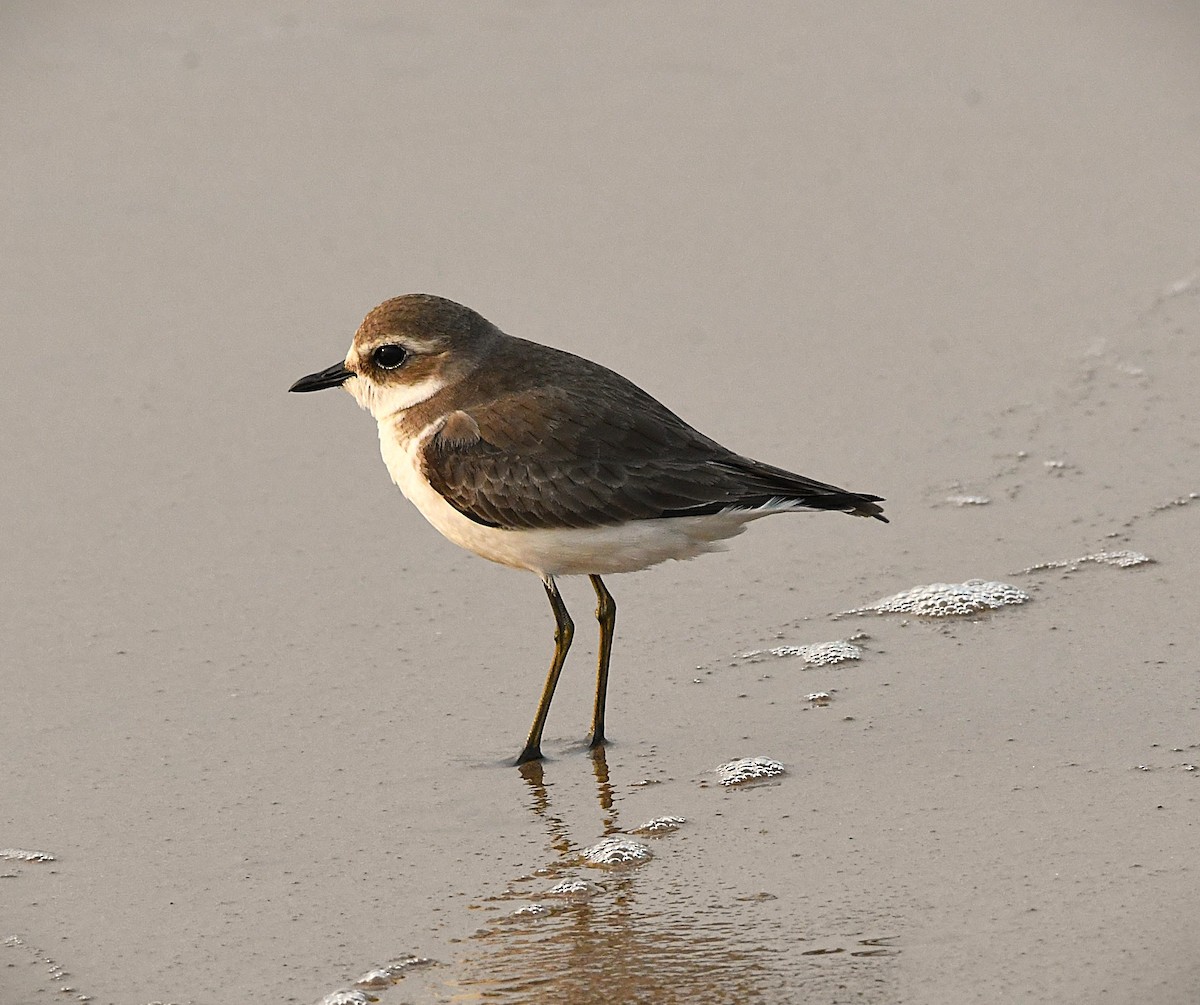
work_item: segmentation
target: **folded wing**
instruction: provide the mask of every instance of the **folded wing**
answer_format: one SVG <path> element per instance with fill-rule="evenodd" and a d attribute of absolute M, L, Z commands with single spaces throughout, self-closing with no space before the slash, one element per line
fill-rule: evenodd
<path fill-rule="evenodd" d="M 835 510 L 884 520 L 877 496 L 854 493 L 737 455 L 699 433 L 635 385 L 624 383 L 595 394 L 544 385 L 455 412 L 424 445 L 422 463 L 430 483 L 455 509 L 480 524 L 507 529 L 551 529 L 611 525 L 628 521 L 706 515 L 732 510 Z"/>

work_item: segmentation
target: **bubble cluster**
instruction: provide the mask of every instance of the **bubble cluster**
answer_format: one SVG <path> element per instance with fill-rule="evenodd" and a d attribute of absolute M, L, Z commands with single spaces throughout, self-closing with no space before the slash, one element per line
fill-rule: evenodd
<path fill-rule="evenodd" d="M 770 777 L 782 775 L 785 771 L 785 766 L 779 761 L 765 757 L 757 756 L 737 759 L 725 763 L 717 767 L 716 771 L 720 784 L 724 786 L 733 786 Z"/>
<path fill-rule="evenodd" d="M 1200 493 L 1192 492 L 1185 496 L 1177 497 L 1155 506 L 1150 511 L 1152 514 L 1179 507 L 1186 506 L 1200 499 Z"/>
<path fill-rule="evenodd" d="M 863 650 L 848 639 L 839 639 L 827 643 L 815 644 L 781 646 L 766 650 L 753 650 L 741 653 L 739 658 L 755 661 L 766 655 L 782 658 L 800 656 L 806 664 L 821 666 L 830 665 L 850 660 L 856 660 L 862 658 Z M 865 635 L 857 635 L 852 638 L 865 638 Z"/>
<path fill-rule="evenodd" d="M 93 996 L 80 992 L 73 986 L 63 983 L 69 976 L 64 967 L 41 949 L 27 942 L 19 936 L 11 935 L 3 940 L 3 946 L 23 950 L 32 958 L 28 962 L 42 966 L 49 979 L 54 982 L 59 983 L 58 992 L 62 994 L 74 994 L 74 1000 L 88 1002 L 93 1000 Z"/>
<path fill-rule="evenodd" d="M 950 495 L 945 498 L 946 502 L 960 507 L 971 506 L 981 506 L 990 504 L 991 500 L 989 497 L 978 495 Z"/>
<path fill-rule="evenodd" d="M 582 854 L 589 864 L 600 866 L 612 866 L 639 863 L 649 860 L 652 856 L 650 848 L 643 843 L 622 835 L 612 835 L 602 839 L 594 845 L 583 850 Z"/>
<path fill-rule="evenodd" d="M 546 896 L 575 897 L 589 897 L 604 890 L 600 885 L 582 878 L 575 877 L 562 880 L 544 892 Z"/>
<path fill-rule="evenodd" d="M 371 1005 L 376 999 L 364 991 L 355 989 L 340 989 L 324 996 L 320 1001 L 318 1005 Z"/>
<path fill-rule="evenodd" d="M 1148 555 L 1132 550 L 1116 550 L 1112 551 L 1103 551 L 1068 560 L 1062 560 L 1039 563 L 1019 571 L 1023 574 L 1047 570 L 1062 569 L 1073 570 L 1084 564 L 1090 563 L 1108 565 L 1121 568 L 1128 568 L 1155 562 Z"/>
<path fill-rule="evenodd" d="M 1130 550 L 1117 550 L 1100 552 L 1085 556 L 1077 561 L 1112 565 L 1123 568 L 1131 567 L 1152 562 L 1151 558 L 1145 554 Z"/>
<path fill-rule="evenodd" d="M 394 983 L 390 974 L 385 969 L 376 969 L 367 972 L 358 978 L 355 983 L 358 987 L 367 988 L 384 988 L 389 986 Z"/>
<path fill-rule="evenodd" d="M 846 640 L 839 639 L 828 643 L 807 645 L 776 647 L 769 652 L 776 657 L 800 656 L 805 663 L 818 666 L 831 665 L 850 660 L 859 660 L 863 652 L 861 648 Z"/>
<path fill-rule="evenodd" d="M 905 613 L 925 617 L 945 617 L 970 615 L 1005 606 L 1026 603 L 1031 597 L 1020 588 L 1002 582 L 972 579 L 961 583 L 935 583 L 916 587 L 882 599 L 872 605 L 847 611 L 842 614 L 889 613 Z"/>
<path fill-rule="evenodd" d="M 650 820 L 633 829 L 632 833 L 659 835 L 672 832 L 679 829 L 686 822 L 686 818 L 680 816 L 664 815 Z"/>
<path fill-rule="evenodd" d="M 13 848 L 0 849 L 0 860 L 32 862 L 51 862 L 57 859 L 52 853 Z"/>
<path fill-rule="evenodd" d="M 354 983 L 357 988 L 381 988 L 390 986 L 401 980 L 408 969 L 432 965 L 433 959 L 411 955 L 393 961 L 381 967 L 373 969 L 359 977 Z M 327 1005 L 324 1000 L 320 1005 Z"/>

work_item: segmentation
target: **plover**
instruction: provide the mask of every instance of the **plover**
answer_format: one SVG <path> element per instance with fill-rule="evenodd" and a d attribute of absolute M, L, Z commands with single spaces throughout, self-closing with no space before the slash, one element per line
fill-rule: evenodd
<path fill-rule="evenodd" d="M 561 575 L 588 575 L 596 594 L 600 635 L 597 678 L 590 744 L 597 747 L 605 740 L 605 705 L 616 605 L 600 576 L 644 569 L 669 559 L 687 559 L 722 548 L 721 542 L 742 532 L 749 522 L 771 514 L 804 510 L 832 510 L 882 520 L 881 497 L 848 491 L 736 454 L 691 427 L 648 393 L 604 366 L 560 350 L 507 335 L 471 309 L 436 296 L 418 294 L 393 298 L 372 309 L 359 327 L 344 361 L 298 380 L 289 390 L 300 393 L 342 386 L 377 420 L 382 457 L 395 484 L 437 530 L 451 541 L 489 560 L 539 575 L 556 620 L 554 656 L 519 763 L 541 758 L 542 731 L 575 628 L 554 580 Z"/>

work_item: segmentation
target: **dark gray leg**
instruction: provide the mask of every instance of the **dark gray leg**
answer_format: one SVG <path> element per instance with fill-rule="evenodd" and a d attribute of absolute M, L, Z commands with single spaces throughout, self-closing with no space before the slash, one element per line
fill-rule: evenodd
<path fill-rule="evenodd" d="M 555 639 L 555 651 L 542 694 L 526 744 L 515 763 L 521 764 L 542 758 L 540 746 L 543 731 L 558 680 L 572 641 L 574 626 L 552 576 L 545 576 L 542 581 L 556 620 Z"/>
<path fill-rule="evenodd" d="M 610 658 L 616 618 L 616 603 L 598 575 L 590 575 L 589 577 L 597 596 L 596 616 L 600 626 L 600 635 L 597 676 L 597 684 L 590 742 L 588 746 L 595 748 L 605 744 L 605 710 Z"/>

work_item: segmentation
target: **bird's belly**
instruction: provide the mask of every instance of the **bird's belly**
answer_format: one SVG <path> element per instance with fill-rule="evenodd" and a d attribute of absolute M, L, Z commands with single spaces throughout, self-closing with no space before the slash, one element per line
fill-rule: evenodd
<path fill-rule="evenodd" d="M 741 533 L 749 521 L 767 514 L 761 511 L 633 521 L 620 524 L 581 528 L 505 529 L 482 525 L 461 514 L 433 489 L 421 470 L 419 456 L 423 434 L 401 442 L 390 424 L 380 423 L 381 454 L 395 484 L 441 534 L 457 545 L 494 562 L 544 575 L 606 574 L 637 571 L 671 559 L 682 560 L 722 548 L 721 541 Z"/>
<path fill-rule="evenodd" d="M 630 521 L 622 524 L 595 527 L 501 531 L 511 539 L 508 547 L 519 554 L 521 560 L 508 563 L 549 575 L 605 574 L 638 571 L 668 560 L 686 560 L 705 553 L 722 549 L 721 541 L 741 533 L 747 522 L 745 513 L 733 518 L 696 517 Z"/>

